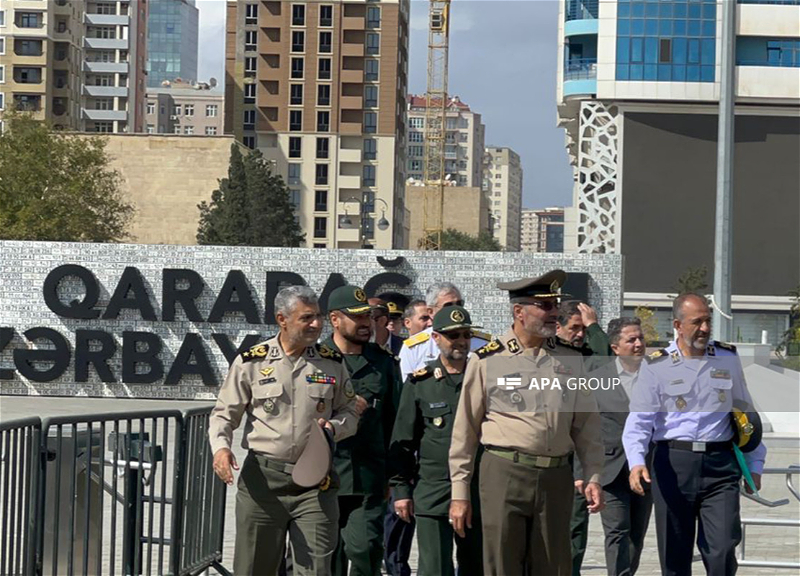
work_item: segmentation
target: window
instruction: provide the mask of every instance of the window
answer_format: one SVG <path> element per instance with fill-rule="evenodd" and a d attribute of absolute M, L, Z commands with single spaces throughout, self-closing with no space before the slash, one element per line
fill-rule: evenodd
<path fill-rule="evenodd" d="M 671 39 L 665 39 L 661 38 L 659 45 L 659 63 L 671 63 L 671 47 L 672 43 Z"/>
<path fill-rule="evenodd" d="M 380 8 L 376 6 L 368 6 L 367 9 L 366 23 L 366 27 L 372 29 L 376 28 L 380 28 L 381 16 Z"/>
<path fill-rule="evenodd" d="M 329 158 L 329 138 L 319 138 L 319 136 L 316 140 L 316 159 L 325 159 Z"/>
<path fill-rule="evenodd" d="M 37 84 L 41 82 L 41 68 L 35 67 L 22 67 L 14 66 L 14 78 L 15 82 L 23 84 Z"/>
<path fill-rule="evenodd" d="M 303 84 L 290 84 L 290 105 L 303 105 Z"/>
<path fill-rule="evenodd" d="M 302 165 L 298 163 L 288 163 L 287 182 L 289 184 L 300 184 L 301 167 Z"/>
<path fill-rule="evenodd" d="M 328 207 L 328 190 L 315 190 L 315 194 L 314 211 L 327 211 Z"/>
<path fill-rule="evenodd" d="M 365 62 L 365 80 L 370 81 L 379 81 L 379 60 L 367 59 Z"/>
<path fill-rule="evenodd" d="M 245 51 L 253 51 L 257 50 L 257 31 L 245 31 Z"/>
<path fill-rule="evenodd" d="M 206 105 L 206 111 L 205 113 L 206 117 L 216 117 L 218 109 L 217 105 Z"/>
<path fill-rule="evenodd" d="M 327 217 L 315 217 L 314 220 L 314 233 L 313 231 L 314 238 L 325 238 L 327 234 L 326 232 L 327 224 Z"/>
<path fill-rule="evenodd" d="M 292 7 L 292 26 L 305 26 L 305 5 L 299 4 L 293 4 Z"/>
<path fill-rule="evenodd" d="M 249 75 L 254 75 L 257 71 L 257 57 L 245 57 L 245 73 Z"/>
<path fill-rule="evenodd" d="M 257 24 L 258 10 L 258 4 L 246 4 L 245 20 L 245 24 L 250 25 Z"/>
<path fill-rule="evenodd" d="M 294 210 L 298 210 L 300 206 L 301 198 L 300 194 L 300 190 L 294 189 L 289 189 L 289 200 L 292 205 Z M 294 218 L 297 223 L 298 220 L 296 214 Z"/>
<path fill-rule="evenodd" d="M 410 127 L 415 128 L 421 129 L 424 128 L 424 118 L 418 117 L 413 117 L 409 119 L 409 123 Z"/>
<path fill-rule="evenodd" d="M 4 83 L 5 81 L 4 71 L 5 69 L 5 65 L 0 65 L 0 83 Z"/>
<path fill-rule="evenodd" d="M 193 117 L 194 115 L 194 105 L 192 104 L 186 104 L 184 107 L 184 115 L 187 117 Z"/>
<path fill-rule="evenodd" d="M 289 110 L 289 127 L 290 131 L 302 131 L 302 110 Z"/>
<path fill-rule="evenodd" d="M 328 27 L 332 26 L 333 22 L 333 5 L 321 5 L 319 15 L 319 27 Z"/>
<path fill-rule="evenodd" d="M 318 185 L 328 185 L 328 180 L 329 164 L 316 164 L 315 169 L 315 183 Z"/>
<path fill-rule="evenodd" d="M 292 57 L 291 60 L 291 79 L 303 79 L 304 75 L 304 59 L 301 57 Z"/>
<path fill-rule="evenodd" d="M 6 11 L 4 10 L 0 10 L 0 27 L 4 27 L 5 25 L 5 15 Z"/>
<path fill-rule="evenodd" d="M 255 103 L 256 99 L 256 84 L 245 84 L 244 88 L 244 103 Z"/>
<path fill-rule="evenodd" d="M 319 53 L 332 53 L 332 32 L 319 32 L 319 47 L 318 49 Z"/>
<path fill-rule="evenodd" d="M 365 186 L 375 186 L 375 166 L 371 165 L 364 165 L 362 173 L 362 184 Z"/>
<path fill-rule="evenodd" d="M 365 112 L 364 115 L 364 129 L 363 127 L 365 133 L 375 133 L 377 128 L 377 114 L 373 112 Z"/>
<path fill-rule="evenodd" d="M 178 116 L 182 115 L 182 106 L 179 104 L 173 106 L 173 112 L 172 110 L 173 115 Z"/>
<path fill-rule="evenodd" d="M 376 155 L 377 149 L 376 140 L 369 138 L 365 138 L 363 145 L 363 156 L 365 160 L 372 160 L 376 159 Z"/>
<path fill-rule="evenodd" d="M 243 145 L 249 149 L 255 149 L 256 147 L 256 140 L 255 136 L 247 136 L 243 137 Z"/>
<path fill-rule="evenodd" d="M 181 134 L 181 126 L 177 124 L 173 126 L 173 133 L 176 134 Z"/>
<path fill-rule="evenodd" d="M 378 87 L 373 85 L 366 85 L 364 88 L 364 107 L 377 107 L 378 103 Z"/>
<path fill-rule="evenodd" d="M 424 147 L 417 145 L 413 145 L 408 147 L 408 157 L 422 157 L 423 155 Z"/>
<path fill-rule="evenodd" d="M 416 172 L 420 172 L 422 169 L 422 161 L 420 160 L 409 160 L 408 165 L 408 167 L 409 171 Z"/>
<path fill-rule="evenodd" d="M 4 37 L 0 37 L 0 55 L 6 54 L 5 53 L 5 39 Z"/>
<path fill-rule="evenodd" d="M 21 39 L 15 41 L 15 51 L 17 55 L 30 56 L 38 56 L 42 55 L 42 40 L 33 40 Z"/>
<path fill-rule="evenodd" d="M 323 80 L 331 80 L 331 58 L 320 58 L 318 62 L 318 79 Z"/>
<path fill-rule="evenodd" d="M 1 91 L 0 93 L 0 110 L 3 110 L 4 108 L 4 95 Z"/>
<path fill-rule="evenodd" d="M 98 3 L 96 5 L 94 13 L 98 14 L 109 15 L 116 15 L 115 5 L 110 3 Z"/>
<path fill-rule="evenodd" d="M 184 127 L 184 134 L 189 135 L 193 135 L 194 133 L 194 126 L 188 125 Z"/>
<path fill-rule="evenodd" d="M 314 243 L 313 246 L 313 248 L 324 249 L 327 247 L 325 243 Z M 2 133 L 1 130 L 0 133 Z"/>
<path fill-rule="evenodd" d="M 318 86 L 318 91 L 317 106 L 329 106 L 330 104 L 331 86 L 327 84 L 323 84 Z"/>
<path fill-rule="evenodd" d="M 16 12 L 16 25 L 21 28 L 36 28 L 40 27 L 40 14 L 35 12 Z"/>
<path fill-rule="evenodd" d="M 209 126 L 205 127 L 205 135 L 210 136 L 211 136 L 217 135 L 217 127 L 213 126 Z"/>
<path fill-rule="evenodd" d="M 94 131 L 102 133 L 109 133 L 113 132 L 113 122 L 94 122 Z"/>
<path fill-rule="evenodd" d="M 292 31 L 291 52 L 303 52 L 305 48 L 305 32 L 301 30 L 300 31 Z"/>
<path fill-rule="evenodd" d="M 243 130 L 255 130 L 256 114 L 256 110 L 245 110 L 243 113 Z"/>
<path fill-rule="evenodd" d="M 301 153 L 302 141 L 301 137 L 289 137 L 289 158 L 301 158 Z"/>
<path fill-rule="evenodd" d="M 152 134 L 155 132 L 155 128 L 154 125 L 150 124 L 148 124 L 146 128 L 146 130 L 148 134 Z"/>
<path fill-rule="evenodd" d="M 317 131 L 322 132 L 328 132 L 330 128 L 330 112 L 326 111 L 317 111 Z"/>
<path fill-rule="evenodd" d="M 413 132 L 409 132 L 409 142 L 418 143 L 422 143 L 424 140 L 424 136 L 423 132 L 415 131 L 411 131 Z"/>
<path fill-rule="evenodd" d="M 147 112 L 145 112 L 149 115 L 155 114 L 155 107 L 156 109 L 155 103 L 151 102 L 147 102 Z"/>
<path fill-rule="evenodd" d="M 366 53 L 369 55 L 378 55 L 380 52 L 380 33 L 367 33 L 366 38 Z"/>

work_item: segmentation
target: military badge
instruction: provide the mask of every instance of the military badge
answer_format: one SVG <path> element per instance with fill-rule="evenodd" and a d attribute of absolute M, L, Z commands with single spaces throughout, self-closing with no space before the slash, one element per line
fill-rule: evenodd
<path fill-rule="evenodd" d="M 324 384 L 328 384 L 335 385 L 336 381 L 336 378 L 322 373 L 315 373 L 313 374 L 308 374 L 306 377 L 306 381 L 309 383 Z"/>
<path fill-rule="evenodd" d="M 674 364 L 679 363 L 680 361 L 680 355 L 678 351 L 675 351 L 670 354 L 670 356 L 673 363 Z"/>
<path fill-rule="evenodd" d="M 315 351 L 314 347 L 309 347 L 306 349 L 306 353 L 309 358 L 314 358 L 315 356 Z"/>
<path fill-rule="evenodd" d="M 272 414 L 275 408 L 275 401 L 271 398 L 266 400 L 264 405 L 265 411 Z"/>
<path fill-rule="evenodd" d="M 546 344 L 547 348 L 553 350 L 556 348 L 556 339 L 555 337 L 551 337 L 547 339 Z"/>
<path fill-rule="evenodd" d="M 433 419 L 433 423 L 437 428 L 441 428 L 443 425 L 443 418 L 439 416 L 438 416 Z"/>
<path fill-rule="evenodd" d="M 436 402 L 434 403 L 429 403 L 429 407 L 432 409 L 444 408 L 448 406 L 446 402 Z"/>
<path fill-rule="evenodd" d="M 256 359 L 266 357 L 267 351 L 271 348 L 265 344 L 261 344 L 252 347 L 241 354 L 243 361 L 247 361 Z M 273 347 L 272 351 L 277 351 L 277 349 Z"/>
<path fill-rule="evenodd" d="M 318 413 L 323 413 L 325 410 L 325 402 L 324 400 L 320 400 L 316 405 L 316 409 Z"/>
<path fill-rule="evenodd" d="M 443 372 L 441 368 L 440 367 L 436 367 L 434 371 L 434 377 L 437 379 L 441 379 L 443 376 Z"/>
<path fill-rule="evenodd" d="M 427 371 L 427 367 L 423 367 L 414 371 L 411 376 L 418 378 L 426 375 Z"/>
<path fill-rule="evenodd" d="M 512 339 L 507 342 L 507 344 L 508 350 L 512 353 L 517 353 L 520 349 L 520 345 L 519 345 L 517 340 L 516 339 Z"/>
<path fill-rule="evenodd" d="M 269 376 L 274 372 L 275 368 L 273 367 L 266 367 L 268 368 L 261 369 L 260 372 L 263 376 Z"/>
<path fill-rule="evenodd" d="M 354 297 L 360 302 L 364 302 L 367 300 L 366 295 L 363 290 L 359 288 L 354 291 Z"/>
<path fill-rule="evenodd" d="M 276 382 L 276 378 L 274 377 L 270 377 L 268 378 L 260 379 L 258 382 L 259 385 L 265 385 L 271 383 Z"/>
<path fill-rule="evenodd" d="M 721 402 L 725 402 L 726 398 L 726 395 L 724 391 L 719 391 L 718 396 L 719 401 Z"/>
<path fill-rule="evenodd" d="M 710 356 L 715 356 L 716 354 L 716 350 L 714 346 L 712 345 L 708 345 L 707 350 L 707 355 Z"/>
<path fill-rule="evenodd" d="M 326 475 L 325 479 L 320 483 L 319 487 L 320 491 L 327 491 L 330 487 L 331 483 L 331 479 L 330 475 Z"/>
<path fill-rule="evenodd" d="M 687 404 L 687 403 L 683 397 L 684 396 L 678 396 L 678 397 L 675 402 L 677 408 L 682 411 L 686 408 Z"/>
<path fill-rule="evenodd" d="M 351 399 L 355 396 L 355 392 L 353 387 L 350 381 L 346 381 L 344 388 L 344 393 L 346 397 L 346 398 Z"/>
<path fill-rule="evenodd" d="M 558 280 L 555 280 L 551 283 L 550 287 L 551 293 L 560 293 L 560 286 Z"/>
<path fill-rule="evenodd" d="M 270 353 L 269 357 L 273 359 L 276 358 L 280 357 L 280 349 L 277 347 L 270 349 Z"/>
<path fill-rule="evenodd" d="M 560 363 L 555 364 L 553 369 L 556 374 L 570 375 L 573 373 L 570 367 Z"/>
<path fill-rule="evenodd" d="M 451 321 L 452 321 L 456 323 L 460 323 L 464 322 L 465 318 L 464 314 L 460 311 L 460 310 L 456 309 L 451 312 L 450 317 Z"/>
<path fill-rule="evenodd" d="M 510 400 L 512 404 L 518 404 L 522 402 L 522 397 L 520 393 L 518 392 L 513 392 L 510 396 Z"/>
<path fill-rule="evenodd" d="M 730 379 L 731 375 L 729 370 L 719 369 L 712 369 L 711 374 L 711 378 L 716 379 Z"/>

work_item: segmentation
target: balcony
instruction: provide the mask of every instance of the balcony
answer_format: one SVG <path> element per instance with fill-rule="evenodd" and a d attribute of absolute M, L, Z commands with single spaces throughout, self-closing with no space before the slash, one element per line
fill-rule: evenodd
<path fill-rule="evenodd" d="M 582 59 L 572 59 L 567 61 L 564 66 L 564 73 L 563 92 L 564 96 L 583 95 L 595 94 L 597 90 L 597 83 L 596 79 L 597 75 L 597 64 L 595 58 L 584 58 Z"/>
<path fill-rule="evenodd" d="M 579 20 L 598 20 L 598 14 L 599 0 L 566 0 L 565 5 L 565 19 L 567 22 Z"/>
<path fill-rule="evenodd" d="M 124 62 L 120 63 L 104 62 L 95 62 L 85 61 L 83 68 L 84 72 L 103 73 L 116 73 L 127 74 L 129 71 L 129 64 Z"/>
<path fill-rule="evenodd" d="M 93 14 L 88 14 L 84 14 L 84 23 L 91 25 L 97 25 L 112 26 L 121 25 L 125 26 L 129 25 L 129 16 L 121 15 Z"/>
<path fill-rule="evenodd" d="M 83 109 L 83 118 L 87 120 L 98 121 L 126 121 L 128 116 L 126 111 L 108 110 L 87 109 Z"/>
<path fill-rule="evenodd" d="M 124 39 L 91 38 L 87 37 L 84 37 L 84 48 L 107 50 L 123 50 L 128 49 L 128 40 Z"/>
<path fill-rule="evenodd" d="M 359 84 L 363 83 L 364 79 L 364 74 L 363 70 L 346 69 L 342 69 L 340 74 L 340 78 L 342 83 L 350 83 Z"/>
<path fill-rule="evenodd" d="M 359 110 L 363 108 L 363 96 L 352 96 L 346 95 L 341 97 L 340 102 L 340 106 L 342 109 L 355 110 Z"/>
<path fill-rule="evenodd" d="M 339 161 L 346 163 L 361 163 L 361 149 L 341 149 L 339 152 Z"/>
<path fill-rule="evenodd" d="M 342 45 L 342 56 L 347 57 L 363 57 L 365 53 L 364 48 L 364 44 L 356 42 L 344 42 Z"/>
<path fill-rule="evenodd" d="M 344 188 L 349 189 L 361 189 L 361 177 L 356 175 L 340 175 L 338 178 L 338 184 L 340 189 Z"/>
<path fill-rule="evenodd" d="M 95 97 L 128 97 L 128 87 L 98 86 L 84 85 L 83 90 L 84 95 Z"/>

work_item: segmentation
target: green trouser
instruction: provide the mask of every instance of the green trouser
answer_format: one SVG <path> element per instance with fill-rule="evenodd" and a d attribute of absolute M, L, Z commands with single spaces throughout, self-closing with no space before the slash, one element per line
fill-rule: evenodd
<path fill-rule="evenodd" d="M 294 574 L 298 576 L 329 576 L 330 565 L 337 538 L 338 509 L 335 488 L 324 491 L 300 487 L 293 482 L 290 474 L 267 467 L 267 459 L 263 456 L 250 452 L 245 460 L 240 473 L 236 498 L 236 534 L 234 556 L 234 573 L 238 576 L 252 575 L 267 576 L 276 576 L 284 556 L 287 530 L 292 545 Z"/>
<path fill-rule="evenodd" d="M 453 543 L 455 538 L 456 550 L 456 556 L 459 576 L 482 576 L 483 572 L 481 518 L 473 516 L 472 520 L 473 529 L 466 529 L 466 538 L 461 538 L 455 534 L 447 516 L 424 516 L 416 515 L 419 558 L 419 576 L 454 576 L 455 572 L 452 558 L 453 554 Z"/>
<path fill-rule="evenodd" d="M 576 493 L 572 510 L 572 517 L 570 522 L 571 538 L 572 564 L 572 576 L 580 576 L 581 572 L 581 568 L 588 542 L 589 514 L 587 507 L 587 502 L 584 496 Z"/>
<path fill-rule="evenodd" d="M 380 574 L 380 568 L 383 557 L 384 520 L 386 504 L 382 495 L 345 495 L 338 498 L 340 514 L 339 519 L 339 541 L 333 556 L 331 573 L 335 576 L 347 576 L 348 560 L 350 564 L 349 576 L 372 576 Z"/>

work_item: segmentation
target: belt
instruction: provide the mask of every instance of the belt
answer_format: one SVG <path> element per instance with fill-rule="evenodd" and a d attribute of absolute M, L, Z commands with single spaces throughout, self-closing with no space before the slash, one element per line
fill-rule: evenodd
<path fill-rule="evenodd" d="M 531 467 L 538 468 L 557 468 L 568 464 L 571 455 L 549 457 L 551 456 L 536 456 L 527 454 L 511 449 L 492 446 L 487 446 L 486 451 L 502 458 Z"/>
<path fill-rule="evenodd" d="M 254 457 L 267 468 L 276 471 L 291 474 L 294 468 L 294 464 L 276 461 L 268 459 L 265 455 L 256 452 L 252 450 L 249 450 L 250 455 Z"/>
<path fill-rule="evenodd" d="M 694 452 L 699 453 L 706 453 L 727 451 L 731 450 L 732 444 L 730 440 L 726 441 L 712 442 L 672 440 L 657 441 L 657 444 L 669 446 L 669 448 Z"/>

